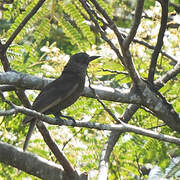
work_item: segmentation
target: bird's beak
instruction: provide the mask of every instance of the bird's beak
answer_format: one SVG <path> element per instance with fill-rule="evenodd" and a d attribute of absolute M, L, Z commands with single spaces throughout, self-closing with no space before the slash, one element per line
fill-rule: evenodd
<path fill-rule="evenodd" d="M 98 58 L 102 56 L 91 56 L 88 58 L 89 62 L 93 61 L 93 60 Z"/>

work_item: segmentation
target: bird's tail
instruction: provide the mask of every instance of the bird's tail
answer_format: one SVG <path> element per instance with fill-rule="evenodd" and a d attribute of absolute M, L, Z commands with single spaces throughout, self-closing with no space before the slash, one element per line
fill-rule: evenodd
<path fill-rule="evenodd" d="M 32 119 L 32 118 L 31 116 L 31 121 L 29 126 L 28 133 L 27 133 L 25 141 L 23 147 L 23 151 L 26 151 L 29 141 L 31 137 L 37 121 L 36 119 Z M 26 121 L 25 123 L 27 123 Z"/>

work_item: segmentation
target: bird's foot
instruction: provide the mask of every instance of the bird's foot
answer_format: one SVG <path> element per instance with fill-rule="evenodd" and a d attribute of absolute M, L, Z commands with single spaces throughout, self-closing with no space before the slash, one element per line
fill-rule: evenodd
<path fill-rule="evenodd" d="M 60 116 L 55 116 L 56 120 L 56 121 L 58 124 L 59 125 L 63 125 L 65 120 L 59 117 Z"/>
<path fill-rule="evenodd" d="M 74 120 L 75 119 L 70 116 L 61 115 L 62 118 L 63 116 L 66 120 L 70 120 L 74 123 L 71 125 L 75 125 L 76 123 L 76 121 Z"/>
<path fill-rule="evenodd" d="M 57 115 L 55 116 L 57 120 L 62 122 L 67 120 L 71 120 L 73 123 L 74 126 L 76 123 L 76 122 L 71 116 L 67 116 L 60 114 L 61 115 Z M 62 117 L 66 119 L 64 119 L 60 118 Z"/>

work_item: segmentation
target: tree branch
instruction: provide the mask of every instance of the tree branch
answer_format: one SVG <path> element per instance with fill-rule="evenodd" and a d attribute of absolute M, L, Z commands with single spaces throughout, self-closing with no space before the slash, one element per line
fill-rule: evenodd
<path fill-rule="evenodd" d="M 45 159 L 41 157 L 35 155 L 31 153 L 25 152 L 23 152 L 17 148 L 13 146 L 6 143 L 4 143 L 0 141 L 0 162 L 10 165 L 18 169 L 35 176 L 45 180 L 71 180 L 72 178 L 71 176 L 70 178 L 68 173 L 63 170 L 61 166 Z M 73 178 L 73 180 L 87 180 L 87 176 L 86 176 L 83 174 L 80 175 L 76 174 Z"/>
<path fill-rule="evenodd" d="M 146 47 L 150 49 L 155 50 L 155 47 L 147 43 L 147 42 L 136 39 L 134 39 L 133 42 L 138 43 L 145 46 Z M 176 59 L 172 56 L 166 53 L 165 51 L 161 50 L 160 49 L 160 53 L 164 56 L 170 59 L 175 63 L 176 63 L 179 61 Z"/>
<path fill-rule="evenodd" d="M 32 89 L 40 90 L 44 87 L 49 83 L 53 81 L 53 79 L 46 78 L 42 78 L 26 74 L 16 72 L 10 71 L 12 72 L 0 73 L 0 84 L 4 84 L 14 86 L 17 88 Z M 139 98 L 139 97 L 134 94 L 134 89 L 116 89 L 108 87 L 100 86 L 92 86 L 99 98 L 103 100 L 107 100 L 111 101 L 129 103 L 140 103 Z M 95 98 L 94 94 L 90 88 L 86 85 L 85 90 L 84 88 L 83 96 L 87 97 L 91 97 Z"/>
<path fill-rule="evenodd" d="M 44 124 L 40 121 L 38 122 L 37 123 L 37 127 L 44 139 L 44 140 L 55 156 L 56 158 L 60 163 L 63 167 L 67 174 L 73 178 L 77 173 L 73 167 L 67 159 L 63 152 L 59 149 L 57 144 L 54 142 L 49 133 L 49 132 Z"/>
<path fill-rule="evenodd" d="M 16 89 L 16 87 L 12 85 L 0 85 L 0 91 L 4 92 L 7 91 L 15 91 Z"/>
<path fill-rule="evenodd" d="M 171 128 L 176 131 L 180 132 L 180 117 L 178 113 L 174 110 L 172 105 L 168 103 L 162 95 L 160 96 L 157 92 L 157 90 L 153 90 L 151 85 L 150 85 L 147 83 L 145 81 L 143 85 L 139 87 L 139 91 L 141 92 L 141 100 L 142 100 L 141 104 L 151 110 L 156 116 L 157 117 L 162 120 Z"/>
<path fill-rule="evenodd" d="M 103 180 L 107 179 L 108 175 L 108 167 L 110 155 L 113 149 L 119 138 L 122 133 L 121 131 L 112 131 L 110 134 L 110 135 L 102 150 L 100 158 L 99 171 L 98 176 L 98 180 L 105 179 Z M 137 105 L 129 105 L 122 116 L 121 119 L 123 122 L 128 123 L 128 122 L 136 111 L 138 110 L 139 106 Z"/>
<path fill-rule="evenodd" d="M 137 2 L 135 14 L 134 21 L 129 34 L 123 42 L 123 44 L 120 44 L 124 59 L 125 59 L 126 67 L 126 68 L 128 71 L 132 80 L 133 80 L 134 85 L 138 86 L 137 87 L 141 85 L 141 81 L 142 82 L 139 74 L 136 69 L 132 59 L 131 54 L 129 50 L 129 46 L 132 41 L 133 40 L 135 36 L 140 23 L 142 13 L 144 2 L 144 0 L 138 0 Z"/>
<path fill-rule="evenodd" d="M 154 50 L 156 48 L 152 45 L 151 45 L 144 41 L 133 38 L 135 39 L 131 40 L 135 43 L 141 44 L 142 45 L 150 49 Z M 162 55 L 170 59 L 176 64 L 178 61 L 177 59 L 172 56 L 168 54 L 164 51 L 161 49 L 160 52 Z M 120 33 L 122 34 L 125 39 L 127 36 L 124 32 L 123 32 Z"/>
<path fill-rule="evenodd" d="M 30 174 L 40 178 L 43 179 L 47 179 L 51 180 L 56 179 L 64 179 L 63 177 L 64 172 L 61 166 L 42 158 L 35 155 L 31 153 L 25 153 L 11 145 L 1 142 L 0 143 L 0 161 L 5 164 L 10 165 Z"/>
<path fill-rule="evenodd" d="M 11 69 L 9 61 L 6 54 L 6 48 L 5 47 L 1 42 L 0 40 L 0 57 L 3 67 L 4 71 L 10 71 Z"/>
<path fill-rule="evenodd" d="M 42 5 L 45 1 L 46 0 L 39 0 L 39 2 L 37 4 L 32 10 L 24 19 L 19 25 L 17 28 L 10 37 L 5 44 L 2 44 L 0 40 L 0 57 L 3 67 L 5 71 L 11 71 L 11 69 L 9 61 L 6 54 L 8 48 L 13 41 L 22 29 L 31 18 L 38 10 Z"/>
<path fill-rule="evenodd" d="M 89 6 L 85 0 L 79 0 L 81 3 L 83 7 L 87 12 L 89 15 L 92 22 L 94 23 L 100 34 L 102 39 L 107 42 L 112 49 L 113 49 L 117 56 L 121 61 L 124 66 L 125 66 L 125 63 L 118 48 L 113 44 L 111 40 L 106 37 L 104 30 L 100 27 L 98 22 L 97 21 L 94 17 L 94 15 L 93 17 L 94 11 L 91 10 Z M 105 16 L 108 16 L 109 18 L 107 19 L 109 19 L 111 18 L 107 15 L 107 12 Z M 93 4 L 96 3 L 97 5 L 97 3 L 95 0 L 94 3 L 92 2 Z M 111 22 L 113 23 L 112 19 Z M 108 25 L 111 26 L 111 24 Z M 119 40 L 122 41 L 122 40 L 123 39 Z M 117 33 L 117 30 L 116 31 Z"/>
<path fill-rule="evenodd" d="M 157 89 L 158 89 L 162 88 L 165 84 L 166 83 L 170 80 L 177 76 L 178 73 L 179 75 L 180 71 L 180 63 L 177 63 L 174 67 L 174 68 L 167 72 L 155 81 L 154 83 Z"/>
<path fill-rule="evenodd" d="M 117 118 L 105 104 L 101 101 L 93 88 L 92 88 L 89 76 L 88 77 L 88 73 L 87 75 L 89 83 L 89 87 L 93 93 L 98 102 L 102 105 L 105 111 L 118 123 L 121 123 L 119 122 L 124 123 L 120 121 L 121 120 Z"/>
<path fill-rule="evenodd" d="M 144 0 L 139 0 L 135 3 L 137 4 L 136 7 L 134 18 L 134 21 L 132 26 L 128 35 L 125 39 L 123 43 L 123 48 L 125 49 L 129 48 L 130 43 L 132 42 L 136 34 L 138 28 L 141 21 L 141 18 L 144 5 Z"/>
<path fill-rule="evenodd" d="M 13 33 L 10 38 L 9 38 L 4 46 L 5 50 L 7 50 L 7 49 L 10 45 L 12 42 L 23 28 L 26 24 L 39 9 L 43 4 L 45 1 L 46 0 L 39 0 L 39 1 L 36 5 L 31 11 L 23 20 L 19 25 L 15 31 Z"/>
<path fill-rule="evenodd" d="M 125 123 L 117 125 L 111 125 L 96 123 L 90 122 L 76 121 L 75 125 L 74 122 L 71 120 L 64 121 L 60 121 L 55 118 L 51 118 L 34 110 L 29 109 L 24 107 L 18 106 L 17 106 L 13 104 L 13 108 L 11 113 L 9 113 L 9 109 L 7 115 L 18 113 L 24 113 L 24 114 L 32 116 L 38 119 L 38 120 L 42 120 L 42 121 L 52 125 L 57 125 L 61 126 L 63 125 L 68 126 L 79 127 L 83 127 L 100 130 L 116 131 L 127 132 L 133 132 L 142 135 L 154 138 L 168 142 L 174 143 L 180 145 L 180 140 L 177 138 L 170 136 L 157 133 L 154 132 L 150 130 L 148 130 L 138 127 L 131 125 Z M 2 113 L 4 116 L 6 113 L 6 111 L 0 111 L 0 117 Z"/>
<path fill-rule="evenodd" d="M 102 69 L 104 72 L 108 72 L 118 74 L 122 74 L 128 76 L 128 73 L 127 72 L 114 70 L 106 69 L 102 68 Z"/>
<path fill-rule="evenodd" d="M 162 7 L 161 24 L 161 25 L 158 36 L 156 45 L 154 51 L 152 55 L 151 62 L 149 70 L 148 79 L 152 84 L 154 80 L 154 76 L 157 63 L 158 56 L 160 52 L 163 45 L 163 40 L 167 24 L 168 14 L 168 0 L 167 1 L 163 1 L 160 3 Z"/>
<path fill-rule="evenodd" d="M 180 131 L 180 119 L 179 114 L 177 114 L 171 105 L 166 102 L 157 95 L 146 82 L 143 81 L 137 92 L 136 88 L 132 88 L 127 90 L 122 90 L 118 89 L 108 88 L 97 86 L 93 86 L 93 88 L 100 99 L 109 100 L 117 102 L 120 102 L 134 104 L 140 104 L 146 107 L 156 114 L 156 116 L 162 120 L 170 127 L 174 130 L 179 131 Z M 23 88 L 28 87 L 28 88 L 32 87 L 35 89 L 40 89 L 50 82 L 51 80 L 49 79 L 43 80 L 34 76 L 32 76 L 20 73 L 12 72 L 8 72 L 6 73 L 0 73 L 0 83 L 5 84 L 16 85 Z M 84 91 L 84 95 L 88 97 L 91 97 L 96 98 L 90 89 L 90 88 L 86 87 Z M 174 75 L 179 71 L 175 70 L 177 71 L 170 71 L 170 75 Z M 139 91 L 141 92 L 141 96 L 139 95 Z"/>

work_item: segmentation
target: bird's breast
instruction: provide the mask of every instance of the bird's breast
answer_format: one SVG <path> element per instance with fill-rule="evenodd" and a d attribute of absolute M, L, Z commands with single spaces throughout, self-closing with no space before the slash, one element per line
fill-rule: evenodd
<path fill-rule="evenodd" d="M 61 99 L 64 99 L 59 102 L 58 103 L 58 98 L 57 101 L 56 99 L 57 103 L 55 102 L 53 103 L 57 104 L 53 106 L 49 109 L 45 111 L 45 114 L 49 114 L 56 113 L 70 106 L 76 102 L 76 101 L 81 95 L 84 89 L 85 82 L 85 78 L 79 78 L 81 79 L 77 82 L 76 86 L 73 86 L 75 87 L 69 90 L 69 94 L 65 98 L 61 97 Z"/>

